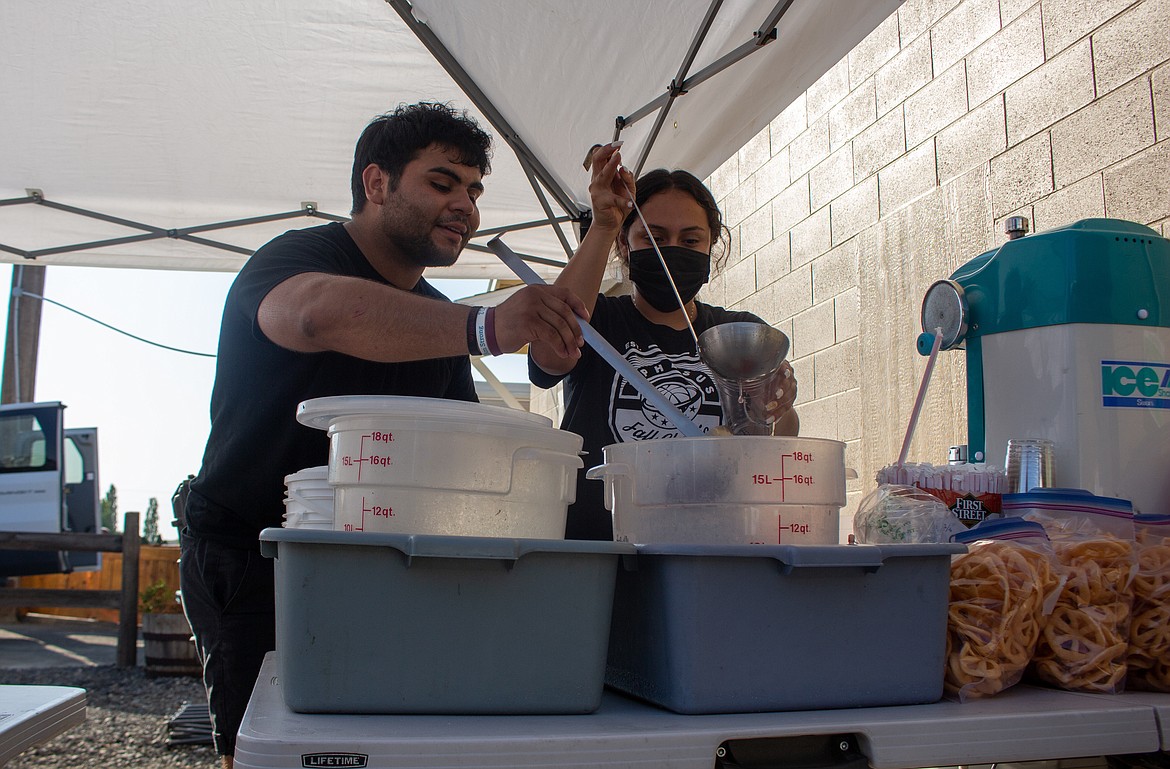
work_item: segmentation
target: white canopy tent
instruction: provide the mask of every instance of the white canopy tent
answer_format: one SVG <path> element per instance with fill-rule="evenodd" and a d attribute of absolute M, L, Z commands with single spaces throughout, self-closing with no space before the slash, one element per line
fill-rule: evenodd
<path fill-rule="evenodd" d="M 253 249 L 284 229 L 314 224 L 305 214 L 341 219 L 348 213 L 352 145 L 369 118 L 400 103 L 430 98 L 468 108 L 493 127 L 498 146 L 484 197 L 482 232 L 455 266 L 427 273 L 436 278 L 513 278 L 482 244 L 498 231 L 549 280 L 576 241 L 570 224 L 588 207 L 588 175 L 581 165 L 590 146 L 621 136 L 630 168 L 684 167 L 706 177 L 898 8 L 901 0 L 597 0 L 567 3 L 556 0 L 330 0 L 206 0 L 96 3 L 4 0 L 0 10 L 0 262 L 235 272 Z"/>

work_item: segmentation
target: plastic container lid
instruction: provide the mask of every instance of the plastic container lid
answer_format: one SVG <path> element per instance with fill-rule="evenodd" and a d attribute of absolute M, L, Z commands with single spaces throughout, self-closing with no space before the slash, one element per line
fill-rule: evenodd
<path fill-rule="evenodd" d="M 285 480 L 286 486 L 297 482 L 312 481 L 317 481 L 326 482 L 328 475 L 328 465 L 322 465 L 303 469 L 294 473 L 285 476 Z"/>
<path fill-rule="evenodd" d="M 1017 510 L 1028 508 L 1051 510 L 1060 509 L 1075 512 L 1094 512 L 1099 513 L 1132 515 L 1132 504 L 1130 500 L 1095 495 L 1085 489 L 1065 488 L 1042 488 L 1038 487 L 1024 493 L 1003 494 L 1003 512 L 1007 515 L 1012 515 Z"/>
<path fill-rule="evenodd" d="M 296 417 L 301 424 L 318 429 L 328 429 L 333 421 L 339 418 L 358 416 L 407 418 L 412 420 L 423 419 L 466 423 L 493 424 L 512 427 L 553 428 L 550 418 L 516 409 L 465 401 L 436 398 L 366 395 L 324 397 L 307 400 L 298 405 Z"/>
<path fill-rule="evenodd" d="M 969 529 L 958 533 L 953 536 L 953 541 L 959 543 L 966 543 L 978 541 L 984 539 L 1015 539 L 1030 536 L 1036 536 L 1048 539 L 1046 531 L 1040 523 L 1016 517 L 1009 517 L 1001 519 L 985 519 Z"/>

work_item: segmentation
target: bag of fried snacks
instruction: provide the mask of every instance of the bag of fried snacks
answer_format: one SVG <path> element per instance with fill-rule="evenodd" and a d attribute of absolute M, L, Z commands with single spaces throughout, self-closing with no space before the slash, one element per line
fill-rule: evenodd
<path fill-rule="evenodd" d="M 1134 517 L 1135 538 L 1138 566 L 1133 585 L 1133 609 L 1129 639 L 1127 688 L 1147 691 L 1170 692 L 1170 515 L 1139 514 Z"/>
<path fill-rule="evenodd" d="M 1077 489 L 1034 489 L 1026 494 L 1004 496 L 1004 511 L 1024 508 L 1023 518 L 1043 524 L 1064 573 L 1064 582 L 1053 610 L 1041 634 L 1029 671 L 1040 681 L 1066 690 L 1118 694 L 1125 689 L 1132 599 L 1132 583 L 1136 568 L 1132 504 L 1126 500 L 1099 496 Z M 1017 504 L 1026 496 L 1025 505 Z"/>
<path fill-rule="evenodd" d="M 986 520 L 954 537 L 954 541 L 968 544 L 968 552 L 952 556 L 944 687 L 947 695 L 960 701 L 997 694 L 1020 681 L 1032 657 L 1048 614 L 1052 611 L 1061 586 L 1060 570 L 1042 525 L 1017 518 Z"/>

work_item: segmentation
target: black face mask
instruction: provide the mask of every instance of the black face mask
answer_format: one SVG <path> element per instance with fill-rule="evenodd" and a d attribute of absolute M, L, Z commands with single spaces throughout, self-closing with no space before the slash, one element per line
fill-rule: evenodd
<path fill-rule="evenodd" d="M 677 299 L 655 251 L 652 247 L 629 252 L 629 271 L 631 280 L 650 305 L 660 312 L 668 313 L 680 309 L 679 297 L 684 305 L 694 299 L 701 287 L 708 281 L 710 274 L 710 254 L 679 246 L 662 246 L 661 251 L 680 295 Z"/>

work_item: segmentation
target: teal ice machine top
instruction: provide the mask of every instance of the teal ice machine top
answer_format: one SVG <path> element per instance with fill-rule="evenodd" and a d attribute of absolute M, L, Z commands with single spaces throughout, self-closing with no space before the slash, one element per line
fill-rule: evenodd
<path fill-rule="evenodd" d="M 1006 242 L 1002 246 L 972 259 L 954 272 L 951 278 L 964 289 L 968 310 L 967 339 L 1015 330 L 1071 323 L 1096 323 L 1170 327 L 1170 242 L 1149 227 L 1117 219 L 1093 218 Z"/>

